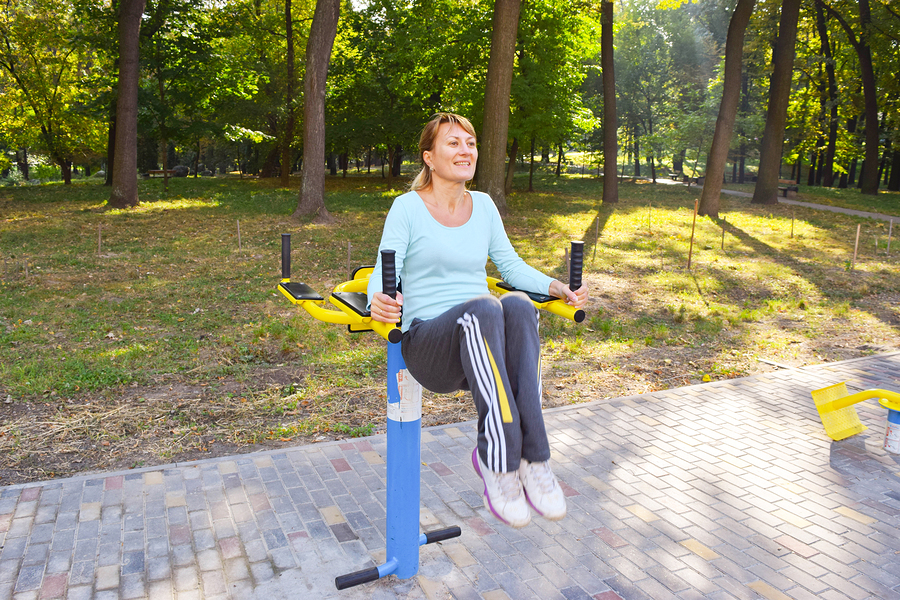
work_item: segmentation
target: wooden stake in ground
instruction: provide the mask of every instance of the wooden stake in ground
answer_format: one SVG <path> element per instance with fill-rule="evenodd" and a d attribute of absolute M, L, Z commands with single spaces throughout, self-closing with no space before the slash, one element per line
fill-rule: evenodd
<path fill-rule="evenodd" d="M 889 255 L 890 253 L 890 248 L 892 233 L 893 219 L 891 219 L 890 222 L 889 227 L 889 231 L 887 245 L 886 254 Z"/>
<path fill-rule="evenodd" d="M 696 221 L 697 214 L 698 210 L 699 200 L 695 200 L 695 206 L 693 216 L 693 220 L 691 237 L 690 241 L 689 254 L 687 266 L 688 270 L 691 268 L 692 252 L 694 237 Z"/>
<path fill-rule="evenodd" d="M 98 224 L 98 255 L 102 254 L 102 224 Z"/>
<path fill-rule="evenodd" d="M 239 251 L 242 250 L 242 243 L 240 226 L 240 222 L 241 221 L 237 220 L 237 233 L 238 241 Z"/>
<path fill-rule="evenodd" d="M 856 237 L 855 241 L 854 252 L 851 264 L 851 271 L 855 269 L 855 264 L 857 256 L 859 239 L 860 235 L 861 224 L 858 224 L 857 229 Z"/>

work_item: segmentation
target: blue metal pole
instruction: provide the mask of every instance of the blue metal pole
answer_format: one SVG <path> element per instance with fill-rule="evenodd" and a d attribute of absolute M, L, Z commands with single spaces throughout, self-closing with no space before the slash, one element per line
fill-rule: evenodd
<path fill-rule="evenodd" d="M 388 343 L 387 358 L 388 401 L 387 420 L 387 502 L 386 555 L 388 562 L 396 558 L 396 569 L 393 574 L 402 579 L 413 577 L 418 572 L 420 536 L 419 528 L 421 412 L 421 387 L 407 374 L 399 343 Z"/>

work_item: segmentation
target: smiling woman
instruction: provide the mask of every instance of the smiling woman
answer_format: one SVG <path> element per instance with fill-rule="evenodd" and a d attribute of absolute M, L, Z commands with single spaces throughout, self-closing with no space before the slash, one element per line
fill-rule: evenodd
<path fill-rule="evenodd" d="M 471 389 L 478 413 L 478 442 L 472 454 L 473 467 L 484 482 L 484 504 L 498 519 L 516 528 L 529 524 L 532 510 L 547 519 L 558 520 L 566 515 L 565 496 L 549 466 L 550 448 L 541 410 L 541 366 L 537 311 L 529 298 L 520 291 L 506 294 L 500 299 L 490 295 L 486 282 L 486 262 L 489 257 L 506 281 L 516 288 L 563 298 L 578 309 L 587 302 L 587 287 L 578 285 L 576 291 L 527 265 L 511 246 L 495 204 L 487 194 L 467 191 L 466 184 L 474 175 L 478 155 L 474 130 L 467 118 L 440 112 L 425 126 L 418 143 L 423 167 L 411 186 L 411 191 L 397 198 L 386 219 L 379 250 L 392 252 L 403 292 L 393 298 L 381 292 L 381 251 L 367 289 L 374 321 L 397 324 L 403 314 L 401 350 L 409 373 L 424 387 L 438 394 Z"/>

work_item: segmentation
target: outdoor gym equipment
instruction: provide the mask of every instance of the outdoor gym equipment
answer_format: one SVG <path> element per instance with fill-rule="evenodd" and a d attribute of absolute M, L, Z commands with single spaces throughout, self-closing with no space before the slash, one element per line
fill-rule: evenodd
<path fill-rule="evenodd" d="M 866 430 L 866 426 L 861 423 L 853 405 L 872 398 L 879 398 L 879 404 L 888 410 L 884 449 L 894 453 L 900 453 L 900 394 L 892 391 L 880 389 L 869 389 L 849 395 L 844 381 L 837 384 L 811 392 L 827 435 L 836 441 L 842 440 Z"/>
<path fill-rule="evenodd" d="M 461 536 L 461 529 L 457 526 L 424 533 L 419 533 L 421 413 L 421 386 L 408 374 L 401 352 L 401 331 L 398 326 L 374 321 L 366 308 L 368 303 L 366 291 L 373 267 L 360 267 L 353 272 L 351 280 L 337 285 L 329 297 L 330 303 L 340 310 L 324 308 L 324 298 L 304 283 L 291 281 L 290 234 L 282 234 L 282 276 L 278 288 L 285 297 L 308 312 L 315 318 L 324 322 L 347 325 L 350 332 L 375 331 L 387 340 L 387 451 L 386 562 L 382 565 L 339 576 L 335 580 L 336 587 L 340 590 L 376 580 L 392 574 L 401 579 L 413 577 L 418 572 L 419 546 Z M 585 313 L 552 296 L 525 292 L 537 307 L 579 322 L 584 321 Z M 382 291 L 396 298 L 397 282 L 393 250 L 382 250 Z M 583 262 L 583 241 L 572 241 L 571 248 L 569 278 L 571 290 L 580 288 Z M 488 278 L 488 287 L 501 294 L 517 290 L 500 279 Z"/>

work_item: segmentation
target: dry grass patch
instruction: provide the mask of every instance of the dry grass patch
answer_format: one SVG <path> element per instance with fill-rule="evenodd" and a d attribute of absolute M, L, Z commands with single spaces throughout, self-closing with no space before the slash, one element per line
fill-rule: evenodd
<path fill-rule="evenodd" d="M 384 216 L 402 184 L 390 187 L 378 177 L 329 178 L 327 204 L 336 221 L 328 227 L 290 220 L 298 192 L 261 180 L 173 179 L 165 196 L 158 181 L 141 181 L 142 206 L 130 211 L 105 210 L 106 188 L 97 185 L 45 186 L 0 191 L 0 485 L 96 470 L 148 465 L 373 433 L 384 427 L 384 344 L 372 335 L 352 336 L 340 327 L 319 323 L 286 302 L 274 289 L 280 275 L 280 233 L 294 234 L 293 275 L 323 293 L 347 278 L 349 243 L 350 267 L 373 262 Z M 585 280 L 593 290 L 586 323 L 577 325 L 547 314 L 543 319 L 545 407 L 640 393 L 772 370 L 774 363 L 795 366 L 899 349 L 900 243 L 885 256 L 886 229 L 876 222 L 798 208 L 752 206 L 746 199 L 723 197 L 723 220 L 697 219 L 693 250 L 689 249 L 696 187 L 622 183 L 620 204 L 601 208 L 598 180 L 540 175 L 535 193 L 513 193 L 506 225 L 515 246 L 531 264 L 564 279 L 564 249 L 570 239 L 586 240 Z M 474 419 L 469 394 L 425 397 L 425 425 Z M 858 222 L 864 238 L 854 271 L 848 269 Z M 881 253 L 875 254 L 874 236 L 881 240 Z"/>

